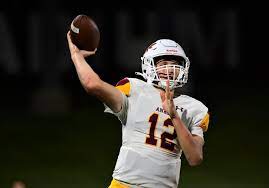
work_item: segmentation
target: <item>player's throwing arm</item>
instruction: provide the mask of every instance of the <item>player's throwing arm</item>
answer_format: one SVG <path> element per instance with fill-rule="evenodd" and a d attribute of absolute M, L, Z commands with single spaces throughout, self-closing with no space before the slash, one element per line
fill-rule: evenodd
<path fill-rule="evenodd" d="M 100 100 L 108 106 L 115 112 L 119 112 L 121 109 L 122 103 L 123 101 L 121 92 L 118 90 L 113 86 L 101 80 L 100 78 L 94 71 L 86 61 L 85 58 L 89 56 L 94 55 L 97 49 L 93 51 L 80 50 L 72 41 L 70 35 L 70 30 L 67 34 L 67 37 L 71 58 L 74 64 L 80 81 L 86 92 L 97 97 Z"/>

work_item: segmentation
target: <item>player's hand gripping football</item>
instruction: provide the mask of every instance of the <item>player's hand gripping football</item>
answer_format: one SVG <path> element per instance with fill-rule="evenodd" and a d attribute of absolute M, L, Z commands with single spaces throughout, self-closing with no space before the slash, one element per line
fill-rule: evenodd
<path fill-rule="evenodd" d="M 87 57 L 93 55 L 94 55 L 97 50 L 97 48 L 93 51 L 87 51 L 78 49 L 78 47 L 72 42 L 70 34 L 70 30 L 67 34 L 67 38 L 70 52 L 72 60 L 75 61 L 78 59 Z"/>
<path fill-rule="evenodd" d="M 161 97 L 163 109 L 168 113 L 171 118 L 174 118 L 177 114 L 177 113 L 174 103 L 173 99 L 174 95 L 174 90 L 170 91 L 169 80 L 167 80 L 166 83 L 166 87 L 165 92 L 163 91 L 161 91 L 160 95 Z"/>

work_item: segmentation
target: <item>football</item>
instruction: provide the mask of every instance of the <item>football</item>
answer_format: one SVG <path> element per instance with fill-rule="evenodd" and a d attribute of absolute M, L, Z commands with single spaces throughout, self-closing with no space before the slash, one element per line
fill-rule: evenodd
<path fill-rule="evenodd" d="M 100 34 L 99 29 L 97 25 L 93 19 L 86 15 L 77 15 L 73 20 L 70 27 L 70 36 L 73 43 L 81 50 L 92 51 L 96 48 L 98 47 L 100 39 Z"/>

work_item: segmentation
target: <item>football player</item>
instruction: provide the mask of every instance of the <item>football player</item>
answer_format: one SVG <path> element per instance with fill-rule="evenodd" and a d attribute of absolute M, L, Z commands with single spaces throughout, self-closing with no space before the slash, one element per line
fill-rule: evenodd
<path fill-rule="evenodd" d="M 174 89 L 180 87 L 187 83 L 190 62 L 180 45 L 174 41 L 166 39 L 159 40 L 150 45 L 145 52 L 142 58 L 142 72 L 137 74 L 141 75 L 144 79 L 130 78 L 125 78 L 117 83 L 115 87 L 103 81 L 100 78 L 86 61 L 85 57 L 95 54 L 96 50 L 92 52 L 80 50 L 71 42 L 70 35 L 68 32 L 67 37 L 72 60 L 74 64 L 79 78 L 82 85 L 89 94 L 93 95 L 103 102 L 105 107 L 105 112 L 113 113 L 120 121 L 122 125 L 122 144 L 114 170 L 113 174 L 113 178 L 109 188 L 121 188 L 138 187 L 159 188 L 178 187 L 181 164 L 181 156 L 183 152 L 188 162 L 191 166 L 199 165 L 203 159 L 203 148 L 204 142 L 203 133 L 207 130 L 209 122 L 208 108 L 201 102 L 189 96 L 185 95 L 174 96 Z"/>

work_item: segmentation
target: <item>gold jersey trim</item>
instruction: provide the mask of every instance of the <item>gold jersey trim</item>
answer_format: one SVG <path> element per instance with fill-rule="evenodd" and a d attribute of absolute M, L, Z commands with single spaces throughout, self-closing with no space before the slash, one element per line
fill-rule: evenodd
<path fill-rule="evenodd" d="M 118 181 L 115 179 L 114 178 L 111 182 L 110 186 L 108 187 L 111 188 L 130 188 L 130 187 L 124 184 L 119 181 Z"/>
<path fill-rule="evenodd" d="M 123 85 L 119 85 L 115 87 L 120 90 L 122 92 L 127 96 L 130 96 L 130 88 L 131 90 L 130 82 L 128 82 Z"/>
<path fill-rule="evenodd" d="M 209 121 L 209 114 L 207 113 L 203 119 L 200 125 L 199 125 L 203 130 L 205 133 L 208 129 Z"/>

